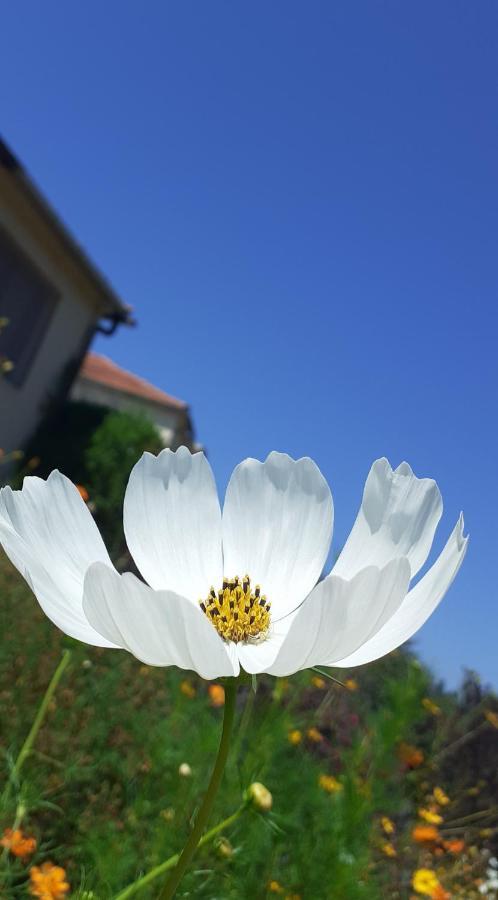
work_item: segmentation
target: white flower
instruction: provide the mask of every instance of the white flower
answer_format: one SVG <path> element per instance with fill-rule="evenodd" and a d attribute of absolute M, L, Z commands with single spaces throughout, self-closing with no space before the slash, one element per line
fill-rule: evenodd
<path fill-rule="evenodd" d="M 229 482 L 222 514 L 210 466 L 202 453 L 193 455 L 183 446 L 175 452 L 164 450 L 156 457 L 146 452 L 131 472 L 124 503 L 124 526 L 128 547 L 147 585 L 132 574 L 121 575 L 114 569 L 92 516 L 73 484 L 56 470 L 46 481 L 36 477 L 25 477 L 22 491 L 0 490 L 0 539 L 9 558 L 25 577 L 48 617 L 64 632 L 89 644 L 126 649 L 146 664 L 196 670 L 204 679 L 238 675 L 241 666 L 248 673 L 266 672 L 281 676 L 316 665 L 348 667 L 365 664 L 397 648 L 420 628 L 446 593 L 464 557 L 467 542 L 461 517 L 437 561 L 409 591 L 409 583 L 426 561 L 442 511 L 441 497 L 435 481 L 417 478 L 405 462 L 393 471 L 385 458 L 374 462 L 366 483 L 362 502 L 354 527 L 331 573 L 317 584 L 329 551 L 333 521 L 333 505 L 330 489 L 313 460 L 272 452 L 264 463 L 248 458 L 236 468 Z"/>

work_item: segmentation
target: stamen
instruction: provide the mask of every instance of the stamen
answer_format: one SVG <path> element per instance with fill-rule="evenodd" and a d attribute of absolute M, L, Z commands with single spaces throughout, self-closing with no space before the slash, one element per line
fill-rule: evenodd
<path fill-rule="evenodd" d="M 222 638 L 228 642 L 256 642 L 266 637 L 270 624 L 270 604 L 258 585 L 251 591 L 250 577 L 246 574 L 241 580 L 238 575 L 230 579 L 224 578 L 221 589 L 217 591 L 212 586 L 207 599 L 199 601 L 201 610 L 205 613 Z"/>

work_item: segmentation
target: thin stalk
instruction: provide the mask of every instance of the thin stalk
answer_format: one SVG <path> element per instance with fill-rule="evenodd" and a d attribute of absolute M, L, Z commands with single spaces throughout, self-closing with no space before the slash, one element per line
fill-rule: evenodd
<path fill-rule="evenodd" d="M 127 900 L 149 884 L 152 881 L 176 866 L 180 858 L 180 854 L 176 853 L 165 861 L 149 871 L 148 873 L 130 885 L 117 895 L 113 900 Z M 230 816 L 205 833 L 199 841 L 198 848 L 208 843 L 221 832 L 225 831 L 236 821 L 248 804 L 244 803 Z"/>
<path fill-rule="evenodd" d="M 28 735 L 18 755 L 13 767 L 2 799 L 5 801 L 9 794 L 12 782 L 19 780 L 20 773 L 26 759 L 30 754 L 49 707 L 50 703 L 62 676 L 70 660 L 71 655 L 71 651 L 64 649 L 61 660 L 51 679 L 41 703 Z"/>
<path fill-rule="evenodd" d="M 187 869 L 200 841 L 215 800 L 222 778 L 230 746 L 230 741 L 235 714 L 236 702 L 237 682 L 235 678 L 227 680 L 225 691 L 225 700 L 223 726 L 218 753 L 208 787 L 191 833 L 179 858 L 176 866 L 167 882 L 159 895 L 158 900 L 169 900 L 173 897 L 180 882 Z"/>
<path fill-rule="evenodd" d="M 238 729 L 237 742 L 237 765 L 240 766 L 241 759 L 245 751 L 247 743 L 247 732 L 251 721 L 256 695 L 252 688 L 249 688 L 244 708 Z"/>

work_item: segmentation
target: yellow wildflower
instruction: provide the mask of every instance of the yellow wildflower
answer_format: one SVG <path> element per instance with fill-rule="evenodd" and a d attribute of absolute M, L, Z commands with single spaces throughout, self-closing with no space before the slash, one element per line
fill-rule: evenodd
<path fill-rule="evenodd" d="M 306 734 L 309 740 L 310 740 L 314 743 L 319 743 L 323 740 L 323 736 L 319 730 L 315 727 L 312 727 L 307 730 Z"/>
<path fill-rule="evenodd" d="M 485 712 L 485 717 L 488 722 L 496 729 L 498 729 L 498 714 L 495 712 L 488 710 L 486 711 Z"/>
<path fill-rule="evenodd" d="M 382 846 L 381 848 L 383 853 L 387 856 L 392 858 L 396 856 L 397 855 L 396 850 L 392 843 L 390 842 L 385 842 Z"/>
<path fill-rule="evenodd" d="M 35 866 L 30 869 L 30 894 L 40 900 L 64 900 L 65 896 L 70 891 L 70 885 L 66 879 L 66 871 L 61 867 L 55 866 L 50 862 L 44 862 L 41 867 Z"/>
<path fill-rule="evenodd" d="M 436 802 L 441 806 L 445 806 L 450 803 L 450 799 L 440 787 L 435 787 L 433 791 L 433 796 Z"/>
<path fill-rule="evenodd" d="M 268 891 L 271 893 L 283 894 L 284 890 L 280 884 L 275 880 L 273 880 L 269 882 L 268 887 Z"/>
<path fill-rule="evenodd" d="M 196 690 L 194 686 L 190 680 L 183 680 L 180 685 L 180 689 L 181 693 L 188 698 L 191 699 L 196 696 Z"/>
<path fill-rule="evenodd" d="M 395 829 L 395 825 L 389 817 L 385 816 L 381 818 L 381 826 L 383 830 L 386 834 L 390 834 L 394 833 Z"/>
<path fill-rule="evenodd" d="M 321 774 L 318 780 L 319 786 L 325 791 L 329 793 L 336 793 L 342 790 L 342 785 L 334 776 L 325 774 Z"/>
<path fill-rule="evenodd" d="M 419 817 L 430 824 L 436 825 L 440 825 L 443 821 L 443 817 L 433 809 L 419 808 L 418 813 Z"/>
<path fill-rule="evenodd" d="M 349 678 L 344 681 L 344 685 L 349 691 L 354 692 L 358 690 L 359 686 L 357 681 L 353 678 Z"/>
<path fill-rule="evenodd" d="M 36 839 L 32 837 L 26 837 L 20 829 L 16 829 L 6 828 L 0 841 L 0 845 L 6 849 L 12 854 L 20 858 L 24 858 L 32 854 L 36 850 L 37 844 Z"/>
<path fill-rule="evenodd" d="M 324 690 L 326 687 L 326 683 L 325 679 L 319 676 L 313 676 L 311 680 L 312 685 L 316 688 L 320 690 Z"/>
<path fill-rule="evenodd" d="M 302 732 L 298 729 L 294 729 L 288 732 L 288 741 L 294 746 L 298 745 L 302 740 Z"/>
<path fill-rule="evenodd" d="M 441 715 L 441 709 L 434 701 L 429 698 L 423 698 L 421 702 L 423 707 L 432 715 L 437 716 Z"/>
<path fill-rule="evenodd" d="M 440 834 L 437 828 L 433 825 L 416 825 L 412 832 L 412 839 L 416 842 L 420 843 L 431 842 L 436 842 L 440 840 Z"/>
<path fill-rule="evenodd" d="M 426 896 L 432 897 L 435 891 L 439 886 L 439 881 L 434 871 L 426 868 L 420 868 L 414 872 L 412 880 L 412 885 L 415 891 Z"/>

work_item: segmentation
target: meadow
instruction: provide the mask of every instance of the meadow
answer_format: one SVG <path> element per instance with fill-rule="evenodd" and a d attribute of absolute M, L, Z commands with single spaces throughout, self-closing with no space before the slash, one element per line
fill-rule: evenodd
<path fill-rule="evenodd" d="M 248 682 L 239 691 L 235 741 L 210 826 L 229 820 L 197 853 L 194 866 L 182 883 L 177 896 L 227 899 L 282 897 L 288 900 L 367 900 L 429 896 L 437 898 L 493 896 L 493 858 L 498 846 L 498 702 L 469 674 L 458 694 L 446 693 L 410 651 L 403 650 L 363 669 L 330 672 L 342 685 L 312 671 L 286 679 L 258 678 L 256 694 Z M 219 740 L 223 701 L 223 684 L 203 682 L 191 673 L 143 666 L 126 653 L 86 647 L 62 635 L 44 616 L 26 585 L 4 558 L 0 565 L 0 652 L 1 778 L 4 789 L 0 825 L 4 849 L 0 864 L 1 898 L 124 898 L 126 887 L 182 848 L 206 783 Z M 14 764 L 64 649 L 71 656 L 48 707 L 43 724 L 18 776 Z M 272 811 L 262 812 L 244 803 L 244 792 L 253 781 L 263 782 L 273 797 Z M 45 862 L 65 870 L 60 889 L 39 887 L 32 873 L 40 872 Z M 140 887 L 133 896 L 156 898 L 165 875 Z"/>

